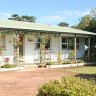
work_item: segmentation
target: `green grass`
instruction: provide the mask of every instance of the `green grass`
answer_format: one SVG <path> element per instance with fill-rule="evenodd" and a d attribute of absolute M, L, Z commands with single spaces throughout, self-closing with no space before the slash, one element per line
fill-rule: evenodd
<path fill-rule="evenodd" d="M 66 71 L 78 73 L 87 74 L 96 74 L 96 66 L 86 66 L 84 67 L 80 67 L 76 68 L 78 67 L 75 68 L 65 69 Z"/>

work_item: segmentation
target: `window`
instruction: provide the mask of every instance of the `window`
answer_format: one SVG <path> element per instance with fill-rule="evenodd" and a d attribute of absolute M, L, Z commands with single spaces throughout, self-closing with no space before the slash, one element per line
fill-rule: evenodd
<path fill-rule="evenodd" d="M 70 38 L 62 38 L 62 49 L 74 50 L 74 38 L 72 37 L 68 37 Z M 80 46 L 80 41 L 78 37 L 76 40 L 76 46 L 78 50 Z"/>
<path fill-rule="evenodd" d="M 45 46 L 45 49 L 50 49 L 50 38 Z"/>
<path fill-rule="evenodd" d="M 62 38 L 62 49 L 67 49 L 67 38 Z"/>
<path fill-rule="evenodd" d="M 76 43 L 76 48 L 79 49 L 80 49 L 80 42 L 79 38 L 77 38 Z"/>
<path fill-rule="evenodd" d="M 35 48 L 38 49 L 40 48 L 40 38 L 36 38 L 36 39 L 35 43 L 36 41 Z"/>
<path fill-rule="evenodd" d="M 36 42 L 35 40 L 36 43 L 35 48 L 38 49 L 40 48 L 40 38 L 36 38 Z M 46 45 L 45 44 L 45 49 L 50 49 L 50 37 L 49 39 Z"/>
<path fill-rule="evenodd" d="M 74 50 L 74 38 L 68 38 L 68 49 L 70 50 Z"/>

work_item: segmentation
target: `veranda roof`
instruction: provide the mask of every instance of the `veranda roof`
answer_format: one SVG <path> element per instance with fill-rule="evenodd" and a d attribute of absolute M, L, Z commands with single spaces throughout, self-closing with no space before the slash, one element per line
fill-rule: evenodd
<path fill-rule="evenodd" d="M 52 25 L 42 24 L 36 23 L 26 22 L 20 21 L 6 20 L 0 20 L 0 29 L 13 29 L 24 30 L 28 30 L 36 32 L 40 32 L 38 31 L 43 32 L 54 32 L 63 33 L 74 34 L 89 35 L 96 35 L 96 33 L 94 33 L 86 31 L 76 29 L 68 27 L 53 26 Z"/>

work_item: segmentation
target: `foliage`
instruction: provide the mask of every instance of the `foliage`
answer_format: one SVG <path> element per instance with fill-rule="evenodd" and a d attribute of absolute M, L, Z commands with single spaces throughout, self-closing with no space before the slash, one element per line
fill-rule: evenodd
<path fill-rule="evenodd" d="M 6 48 L 4 46 L 0 46 L 0 52 L 1 52 Z"/>
<path fill-rule="evenodd" d="M 45 50 L 46 48 L 45 47 L 49 40 L 53 34 L 49 33 L 40 33 L 40 63 L 44 63 L 45 61 Z"/>
<path fill-rule="evenodd" d="M 65 64 L 71 64 L 71 60 L 66 60 L 62 63 Z"/>
<path fill-rule="evenodd" d="M 7 19 L 11 20 L 20 21 L 30 22 L 34 22 L 35 24 L 35 19 L 37 19 L 33 16 L 24 15 L 20 16 L 17 14 L 13 14 L 13 16 L 12 14 L 10 18 Z"/>
<path fill-rule="evenodd" d="M 14 47 L 14 60 L 13 58 L 14 64 L 20 65 L 19 64 L 19 46 L 23 44 L 22 39 L 21 41 L 20 35 L 16 35 L 18 34 L 14 35 L 14 33 L 12 36 L 14 37 L 10 40 L 10 44 L 11 42 Z"/>
<path fill-rule="evenodd" d="M 88 28 L 90 22 L 90 18 L 91 19 L 89 15 L 85 15 L 85 16 L 81 18 L 80 22 L 77 26 L 78 30 L 79 29 L 87 30 L 85 29 Z"/>
<path fill-rule="evenodd" d="M 69 54 L 69 58 L 72 59 L 76 58 L 75 57 L 75 50 L 71 50 Z"/>
<path fill-rule="evenodd" d="M 49 61 L 49 63 L 48 61 L 46 65 L 53 65 L 57 62 L 51 61 Z"/>
<path fill-rule="evenodd" d="M 75 64 L 80 63 L 84 63 L 84 60 L 77 60 L 77 62 L 73 62 L 72 60 L 64 60 L 63 64 L 73 64 L 77 63 Z"/>
<path fill-rule="evenodd" d="M 92 8 L 94 9 L 91 9 L 90 14 L 83 16 L 80 20 L 79 24 L 75 25 L 74 28 L 81 29 L 92 32 L 96 33 L 96 8 Z M 91 46 L 91 50 L 90 48 L 92 54 L 93 53 L 95 52 L 96 54 L 96 47 L 95 49 L 96 41 L 96 36 L 95 36 L 91 38 L 91 44 L 90 42 Z M 72 25 L 72 27 L 73 27 L 73 26 Z"/>
<path fill-rule="evenodd" d="M 10 39 L 10 44 L 11 42 L 15 49 L 16 49 L 20 46 L 18 45 L 22 45 L 23 42 L 21 41 L 19 35 L 13 35 L 13 39 L 11 41 Z"/>
<path fill-rule="evenodd" d="M 6 64 L 1 67 L 3 68 L 13 68 L 17 66 L 10 64 Z"/>
<path fill-rule="evenodd" d="M 61 64 L 62 61 L 61 58 L 62 53 L 60 51 L 57 53 L 58 63 L 59 64 Z"/>
<path fill-rule="evenodd" d="M 58 34 L 54 33 L 56 34 L 52 33 L 48 32 L 48 33 L 43 32 L 41 33 L 40 34 L 40 61 L 41 65 L 43 63 L 45 63 L 45 55 L 46 51 L 45 53 L 46 49 L 46 44 L 48 43 L 49 39 L 51 39 L 52 36 L 56 37 L 60 35 L 61 34 L 56 33 Z"/>
<path fill-rule="evenodd" d="M 92 18 L 90 22 L 87 30 L 90 31 L 95 32 L 96 34 L 96 18 L 93 18 L 93 20 Z"/>
<path fill-rule="evenodd" d="M 69 24 L 65 22 L 59 22 L 61 23 L 57 24 L 58 26 L 67 27 L 69 26 Z"/>
<path fill-rule="evenodd" d="M 90 13 L 89 16 L 90 14 L 91 19 L 96 19 L 96 8 L 92 8 L 94 9 L 91 9 Z"/>
<path fill-rule="evenodd" d="M 84 60 L 77 60 L 77 63 L 84 63 Z"/>
<path fill-rule="evenodd" d="M 96 53 L 94 52 L 92 53 L 90 53 L 90 58 L 89 62 L 96 62 Z"/>
<path fill-rule="evenodd" d="M 63 77 L 62 79 L 58 80 L 51 81 L 47 83 L 40 87 L 42 88 L 39 88 L 39 92 L 38 96 L 95 96 L 96 94 L 96 87 L 95 82 L 86 80 L 87 79 L 82 79 L 74 77 Z"/>
<path fill-rule="evenodd" d="M 79 24 L 75 25 L 74 27 L 79 29 L 88 30 L 86 31 L 96 32 L 96 8 L 93 8 L 90 12 L 90 14 L 83 16 L 80 20 Z"/>
<path fill-rule="evenodd" d="M 0 42 L 1 40 L 0 47 L 0 55 L 3 53 L 1 52 L 5 50 L 4 40 L 2 39 L 4 39 L 4 35 L 0 33 Z"/>

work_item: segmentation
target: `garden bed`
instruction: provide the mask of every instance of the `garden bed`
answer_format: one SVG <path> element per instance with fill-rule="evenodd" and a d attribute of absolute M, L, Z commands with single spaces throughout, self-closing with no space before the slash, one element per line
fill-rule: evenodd
<path fill-rule="evenodd" d="M 58 65 L 60 64 L 56 65 L 47 65 L 47 68 L 62 68 L 71 67 L 75 67 L 87 65 L 94 65 L 96 63 L 92 62 L 86 62 L 88 63 L 83 63 L 71 64 L 66 64 Z"/>
<path fill-rule="evenodd" d="M 0 72 L 11 71 L 15 71 L 24 69 L 24 67 L 16 67 L 14 68 L 0 68 Z"/>

